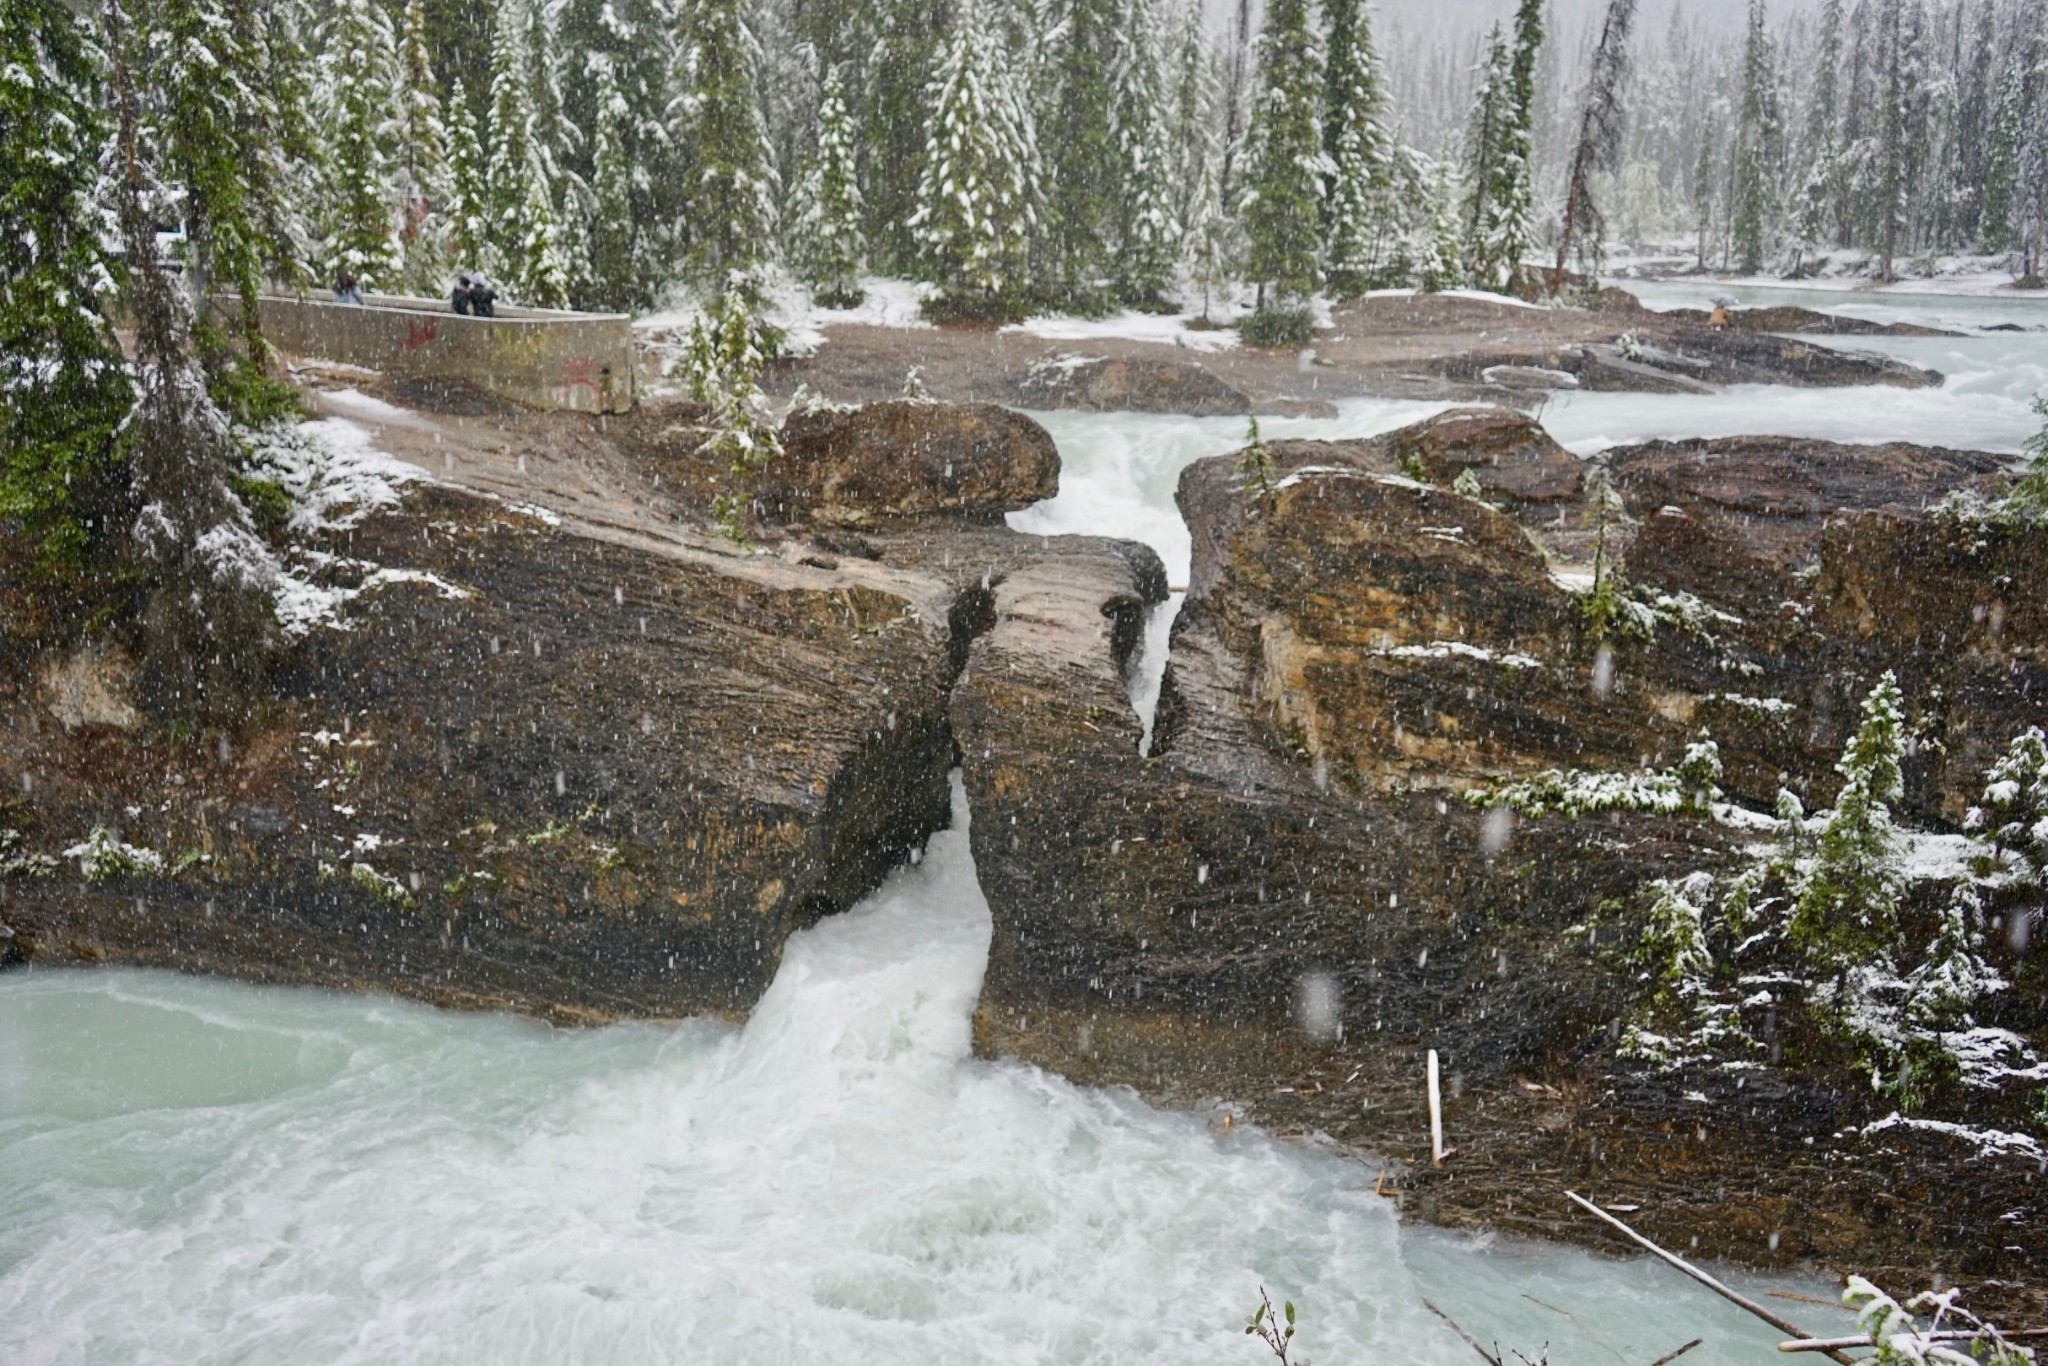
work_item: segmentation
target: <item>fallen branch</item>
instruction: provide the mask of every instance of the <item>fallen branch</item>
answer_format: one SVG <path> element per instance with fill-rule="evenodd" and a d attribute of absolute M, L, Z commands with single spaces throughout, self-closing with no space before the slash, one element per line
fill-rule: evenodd
<path fill-rule="evenodd" d="M 1850 1336 L 1830 1339 L 1805 1338 L 1779 1343 L 1777 1351 L 1789 1353 L 1832 1350 L 1853 1347 L 1869 1347 L 1874 1345 L 1868 1336 Z M 1896 1334 L 1893 1340 L 1902 1339 L 1918 1344 L 1927 1345 L 1944 1342 L 1973 1341 L 1991 1336 L 1985 1330 L 1948 1330 Z M 2007 1339 L 2024 1338 L 2048 1338 L 2048 1328 L 2004 1331 L 1999 1335 Z"/>
<path fill-rule="evenodd" d="M 1782 1331 L 1804 1341 L 1816 1341 L 1814 1336 L 1765 1307 L 1748 1298 L 1645 1237 L 1623 1222 L 1575 1192 L 1566 1191 L 1569 1199 L 1613 1227 L 1644 1248 L 1721 1296 Z M 1816 1347 L 1805 1350 L 1821 1350 L 1845 1366 L 1853 1366 L 1854 1360 L 1838 1347 Z M 1853 1339 L 1850 1345 L 1869 1345 L 1865 1339 Z"/>
<path fill-rule="evenodd" d="M 1425 1308 L 1445 1321 L 1481 1358 L 1495 1366 L 1504 1366 L 1499 1356 L 1490 1353 L 1454 1319 L 1425 1297 L 1421 1300 Z"/>
<path fill-rule="evenodd" d="M 1650 1366 L 1664 1366 L 1682 1356 L 1702 1343 L 1703 1339 L 1694 1339 L 1653 1362 Z"/>

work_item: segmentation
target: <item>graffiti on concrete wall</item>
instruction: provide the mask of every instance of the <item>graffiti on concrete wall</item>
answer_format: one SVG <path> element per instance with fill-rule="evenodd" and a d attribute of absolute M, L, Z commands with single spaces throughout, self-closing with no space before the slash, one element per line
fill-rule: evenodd
<path fill-rule="evenodd" d="M 407 352 L 417 351 L 424 346 L 435 341 L 439 335 L 438 320 L 432 318 L 406 319 L 406 335 L 402 345 Z"/>
<path fill-rule="evenodd" d="M 571 356 L 563 358 L 560 367 L 562 401 L 567 405 L 573 401 L 574 391 L 579 388 L 588 389 L 594 401 L 601 406 L 604 395 L 601 380 L 601 368 L 597 358 L 588 356 Z"/>

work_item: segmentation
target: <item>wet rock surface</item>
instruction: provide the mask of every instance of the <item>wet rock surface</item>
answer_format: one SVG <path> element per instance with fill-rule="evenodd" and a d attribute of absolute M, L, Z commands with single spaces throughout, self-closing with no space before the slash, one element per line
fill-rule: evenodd
<path fill-rule="evenodd" d="M 1605 1242 L 1565 1209 L 1562 1188 L 1645 1207 L 1634 1221 L 1678 1249 L 1781 1268 L 1808 1260 L 1917 1284 L 1930 1262 L 2024 1304 L 2029 1270 L 2048 1261 L 2048 1189 L 2029 1158 L 1983 1154 L 1941 1128 L 1877 1127 L 1889 1104 L 1838 1059 L 1654 1072 L 1616 1055 L 1622 1024 L 1643 990 L 1625 956 L 1649 880 L 1734 866 L 1756 832 L 1691 813 L 1524 819 L 1471 807 L 1467 789 L 1556 766 L 1623 772 L 1670 765 L 1703 729 L 1720 741 L 1729 797 L 1760 808 L 1784 785 L 1825 803 L 1862 694 L 1885 668 L 1899 672 L 1916 738 L 1903 816 L 1952 826 L 1992 756 L 2048 699 L 2038 601 L 2043 544 L 1930 515 L 1926 505 L 1990 472 L 1969 453 L 1750 441 L 1639 446 L 1605 456 L 1626 516 L 1597 527 L 1582 466 L 1521 415 L 1469 408 L 1366 441 L 1273 443 L 1272 488 L 1249 488 L 1232 455 L 1190 465 L 1179 492 L 1196 551 L 1148 753 L 1131 700 L 1146 622 L 1168 594 L 1158 557 L 1128 542 L 1014 535 L 991 517 L 1057 475 L 1025 418 L 909 403 L 792 422 L 790 474 L 739 547 L 699 534 L 718 475 L 689 412 L 644 412 L 600 430 L 550 419 L 530 454 L 622 491 L 567 504 L 562 527 L 455 488 L 420 489 L 333 548 L 447 583 L 393 583 L 298 649 L 264 710 L 223 731 L 175 737 L 52 712 L 53 667 L 0 667 L 0 745 L 27 779 L 0 819 L 59 867 L 0 875 L 8 961 L 146 963 L 526 1010 L 570 1021 L 747 1010 L 792 931 L 853 902 L 945 820 L 947 770 L 962 769 L 994 932 L 975 1046 L 1094 1082 L 1380 1156 L 1405 1210 L 1433 1220 Z M 61 851 L 99 824 L 186 867 L 87 883 Z M 423 433 L 423 465 L 470 432 L 448 471 L 510 489 L 501 427 Z M 2047 1024 L 2038 967 L 1991 946 L 2014 986 L 1994 1022 L 2035 1035 Z M 1445 1059 L 1449 1163 L 1427 1167 L 1421 1058 Z M 1596 544 L 1639 611 L 1596 631 L 1583 607 Z M 1944 1094 L 1940 1113 L 2019 1128 L 2019 1113 Z"/>
<path fill-rule="evenodd" d="M 941 405 L 899 400 L 871 403 L 849 411 L 829 408 L 790 414 L 781 431 L 782 454 L 770 461 L 759 500 L 776 521 L 856 527 L 938 513 L 992 520 L 1051 496 L 1057 489 L 1059 458 L 1050 436 L 1028 417 L 991 404 Z"/>
<path fill-rule="evenodd" d="M 1220 380 L 1198 361 L 1064 356 L 1038 364 L 1017 382 L 1017 402 L 1031 408 L 1165 413 L 1201 416 L 1249 414 L 1252 402 L 1245 394 Z"/>

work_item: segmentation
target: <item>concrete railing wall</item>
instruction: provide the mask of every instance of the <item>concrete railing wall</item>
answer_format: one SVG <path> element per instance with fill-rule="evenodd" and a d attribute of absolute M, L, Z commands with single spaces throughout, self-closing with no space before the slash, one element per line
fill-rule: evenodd
<path fill-rule="evenodd" d="M 446 302 L 387 295 L 368 295 L 366 306 L 341 305 L 324 298 L 265 295 L 261 300 L 261 325 L 266 339 L 285 353 L 360 366 L 395 375 L 465 381 L 500 396 L 536 407 L 605 413 L 629 411 L 635 398 L 637 353 L 628 317 L 500 306 L 495 318 L 483 319 L 454 314 Z"/>

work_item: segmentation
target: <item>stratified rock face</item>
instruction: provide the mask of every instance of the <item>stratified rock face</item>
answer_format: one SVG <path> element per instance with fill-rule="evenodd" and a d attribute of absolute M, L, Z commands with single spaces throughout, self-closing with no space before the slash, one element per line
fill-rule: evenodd
<path fill-rule="evenodd" d="M 1957 822 L 1979 794 L 1983 775 L 2022 729 L 2048 722 L 2048 607 L 2040 587 L 2048 582 L 2048 525 L 1998 525 L 1963 516 L 1875 511 L 1836 516 L 1824 528 L 1814 595 L 1816 624 L 1899 662 L 1901 675 L 1918 678 L 1938 702 L 1942 743 L 1924 754 L 1928 782 L 1940 795 L 1940 815 Z"/>
<path fill-rule="evenodd" d="M 321 631 L 294 652 L 273 705 L 233 738 L 169 747 L 150 734 L 65 737 L 32 688 L 0 694 L 0 747 L 33 778 L 32 794 L 0 817 L 52 854 L 100 823 L 169 860 L 207 854 L 177 875 L 83 882 L 75 865 L 9 885 L 13 956 L 180 966 L 254 979 L 368 987 L 460 1003 L 507 1004 L 568 1018 L 745 1011 L 771 979 L 787 934 L 857 899 L 949 817 L 946 631 L 905 597 L 815 574 L 750 579 L 563 534 L 464 495 L 429 489 L 352 533 L 353 554 L 443 582 L 398 582 L 360 600 L 349 631 Z"/>
<path fill-rule="evenodd" d="M 973 844 L 995 931 L 976 1027 L 977 1048 L 1182 1104 L 1222 1095 L 1279 1132 L 1319 1132 L 1393 1158 L 1423 1151 L 1422 1054 L 1437 1049 L 1451 1077 L 1447 1124 L 1471 1146 L 1440 1173 L 1410 1170 L 1409 1206 L 1438 1219 L 1569 1235 L 1540 1191 L 1585 1181 L 1663 1196 L 1644 1217 L 1653 1235 L 1756 1264 L 1819 1256 L 1865 1266 L 1911 1265 L 1934 1245 L 1979 1276 L 2012 1274 L 2048 1247 L 2036 1231 L 1990 1249 L 1976 1230 L 2018 1207 L 2033 1226 L 2042 1198 L 2012 1163 L 1944 1189 L 1940 1218 L 1887 1222 L 1891 1191 L 1922 1166 L 1918 1138 L 1856 1134 L 1889 1108 L 1863 1078 L 1817 1068 L 1659 1074 L 1614 1059 L 1620 1024 L 1644 991 L 1628 955 L 1645 886 L 1656 878 L 1729 868 L 1755 831 L 1642 811 L 1531 821 L 1473 811 L 1455 792 L 1489 775 L 1553 765 L 1611 772 L 1669 765 L 1703 729 L 1720 741 L 1732 796 L 1766 806 L 1782 784 L 1825 804 L 1862 695 L 1885 669 L 1898 669 L 1923 740 L 1955 743 L 1976 730 L 2008 740 L 2017 718 L 1971 721 L 1941 691 L 2043 696 L 2040 685 L 1914 655 L 1906 642 L 1938 639 L 1938 616 L 2036 564 L 2015 546 L 1968 566 L 1923 609 L 1881 590 L 1922 553 L 1874 518 L 1827 520 L 1770 488 L 1721 487 L 1649 509 L 1626 566 L 1631 611 L 1602 640 L 1517 522 L 1480 502 L 1396 476 L 1395 449 L 1428 450 L 1425 432 L 1370 442 L 1273 444 L 1274 491 L 1249 489 L 1232 456 L 1195 463 L 1179 492 L 1196 551 L 1189 596 L 1176 627 L 1153 754 L 1135 753 L 1136 724 L 1115 705 L 1121 679 L 1093 640 L 1006 618 L 977 640 L 950 709 L 974 809 Z M 1821 450 L 1822 482 L 1883 507 L 1941 480 L 1907 460 L 1897 481 L 1833 469 Z M 1749 557 L 1737 599 L 1698 603 L 1669 590 L 1721 548 Z M 1933 817 L 1964 787 L 1922 747 L 1909 764 L 1908 819 Z M 1848 565 L 1857 528 L 1900 539 L 1899 560 L 1834 572 L 1834 537 Z M 2019 646 L 1991 650 L 1987 605 L 1978 653 L 2012 668 Z M 1976 464 L 1940 458 L 1954 483 Z"/>
<path fill-rule="evenodd" d="M 991 521 L 1054 495 L 1061 463 L 1049 433 L 1028 417 L 991 404 L 951 405 L 902 400 L 873 403 L 849 410 L 828 409 L 790 414 L 781 432 L 783 454 L 770 464 L 759 501 L 776 521 L 846 527 L 866 527 L 935 513 Z"/>
<path fill-rule="evenodd" d="M 1901 444 L 1866 446 L 1777 437 L 1735 437 L 1637 445 L 1608 451 L 1605 460 L 1633 516 L 1646 517 L 1671 506 L 1736 538 L 1751 557 L 1789 571 L 1809 566 L 1817 559 L 1822 525 L 1838 511 L 1894 507 L 1918 510 L 1959 488 L 1999 472 L 2001 461 L 1986 454 Z"/>
<path fill-rule="evenodd" d="M 1538 759 L 1514 738 L 1542 733 L 1528 709 L 1543 688 L 1544 658 L 1566 656 L 1573 640 L 1571 595 L 1552 581 L 1541 556 L 1517 523 L 1486 504 L 1400 476 L 1362 472 L 1341 464 L 1304 464 L 1284 474 L 1270 498 L 1248 493 L 1226 459 L 1192 465 L 1182 478 L 1181 499 L 1193 523 L 1223 510 L 1229 531 L 1200 535 L 1183 628 L 1210 630 L 1252 678 L 1252 703 L 1278 746 L 1304 756 L 1323 781 L 1369 789 L 1393 784 L 1464 785 Z"/>
<path fill-rule="evenodd" d="M 1019 400 L 1027 407 L 1182 414 L 1196 416 L 1242 415 L 1251 411 L 1250 399 L 1197 362 L 1143 358 L 1103 358 L 1065 357 L 1039 364 L 1016 382 Z"/>

